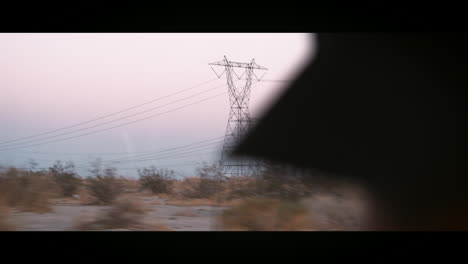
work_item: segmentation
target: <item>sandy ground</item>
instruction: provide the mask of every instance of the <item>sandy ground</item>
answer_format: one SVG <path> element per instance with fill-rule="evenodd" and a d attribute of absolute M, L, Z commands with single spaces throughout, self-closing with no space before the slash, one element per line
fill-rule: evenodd
<path fill-rule="evenodd" d="M 174 206 L 174 202 L 157 196 L 137 196 L 147 210 L 143 222 L 149 225 L 161 225 L 175 231 L 212 231 L 219 230 L 215 221 L 217 217 L 228 206 L 198 205 L 191 205 L 179 201 Z M 53 212 L 47 213 L 20 212 L 12 208 L 8 218 L 18 231 L 73 231 L 76 224 L 80 221 L 89 221 L 110 207 L 105 206 L 81 205 L 78 201 L 65 200 L 56 202 L 53 208 Z M 360 230 L 365 209 L 362 197 L 348 192 L 343 195 L 323 194 L 318 194 L 302 201 L 309 209 L 317 226 L 317 230 Z M 121 232 L 127 229 L 116 229 Z"/>
<path fill-rule="evenodd" d="M 209 231 L 216 230 L 214 220 L 219 213 L 224 209 L 224 207 L 210 206 L 177 206 L 164 204 L 163 199 L 157 198 L 145 198 L 143 200 L 147 208 L 147 212 L 143 222 L 151 224 L 160 224 L 174 231 Z M 69 203 L 57 204 L 53 206 L 53 212 L 47 213 L 41 213 L 21 212 L 15 209 L 11 209 L 10 217 L 9 221 L 15 226 L 17 231 L 74 231 L 73 227 L 80 221 L 94 218 L 100 213 L 109 208 L 106 206 L 84 205 Z M 123 231 L 126 229 L 119 229 L 115 231 Z"/>

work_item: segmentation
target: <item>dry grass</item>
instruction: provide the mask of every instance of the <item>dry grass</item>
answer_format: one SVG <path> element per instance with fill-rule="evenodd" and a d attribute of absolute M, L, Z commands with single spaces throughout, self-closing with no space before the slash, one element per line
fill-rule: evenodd
<path fill-rule="evenodd" d="M 129 193 L 125 193 L 120 196 L 120 199 L 137 200 L 142 203 L 144 203 L 151 206 L 152 205 L 163 205 L 166 203 L 160 198 L 163 198 L 159 195 L 157 196 L 151 193 L 152 192 L 147 193 L 143 192 L 127 192 Z"/>
<path fill-rule="evenodd" d="M 24 192 L 27 193 L 23 197 L 20 207 L 21 210 L 26 211 L 41 213 L 51 212 L 53 211 L 50 200 L 51 198 L 56 197 L 56 193 L 49 191 L 48 186 L 47 179 L 32 179 L 30 185 L 25 188 Z"/>
<path fill-rule="evenodd" d="M 52 211 L 51 203 L 51 199 L 59 197 L 61 191 L 50 175 L 45 172 L 32 172 L 13 169 L 9 169 L 8 171 L 0 175 L 0 193 L 2 194 L 5 205 L 9 207 L 15 207 L 22 211 L 43 213 Z"/>
<path fill-rule="evenodd" d="M 80 204 L 84 205 L 88 205 L 93 204 L 93 198 L 90 194 L 88 189 L 87 189 L 84 184 L 78 191 L 78 199 L 80 203 Z"/>
<path fill-rule="evenodd" d="M 122 177 L 120 177 L 120 181 L 122 186 L 124 186 L 124 192 L 127 193 L 133 193 L 138 192 L 141 187 L 139 180 L 134 179 L 130 179 Z"/>
<path fill-rule="evenodd" d="M 219 200 L 221 198 L 222 194 L 226 187 L 226 183 L 215 179 L 204 179 L 197 177 L 187 177 L 186 179 L 174 181 L 172 185 L 171 197 L 179 199 L 215 199 Z"/>
<path fill-rule="evenodd" d="M 116 177 L 111 173 L 114 173 L 109 171 L 107 175 L 99 175 L 95 177 L 89 178 L 87 179 L 87 183 L 86 185 L 88 193 L 91 199 L 93 204 L 107 205 L 112 204 L 120 195 L 124 193 L 125 190 L 121 180 Z"/>
<path fill-rule="evenodd" d="M 280 177 L 276 175 L 281 172 L 277 172 L 274 174 L 262 174 L 261 177 L 233 177 L 222 180 L 220 179 L 204 179 L 196 177 L 190 177 L 182 180 L 178 180 L 173 183 L 173 188 L 171 194 L 171 199 L 211 199 L 219 202 L 240 199 L 253 198 L 262 196 L 283 199 L 299 199 L 310 195 L 311 186 L 302 181 L 300 178 L 294 177 L 290 179 L 284 175 Z"/>
<path fill-rule="evenodd" d="M 0 199 L 0 231 L 14 231 L 15 229 L 13 225 L 8 220 L 8 209 L 4 204 L 3 200 Z"/>
<path fill-rule="evenodd" d="M 77 174 L 74 170 L 74 164 L 71 162 L 62 163 L 61 161 L 57 161 L 53 166 L 48 169 L 48 172 L 59 187 L 61 196 L 68 197 L 75 195 L 82 182 L 82 180 Z"/>
<path fill-rule="evenodd" d="M 306 184 L 302 179 L 296 175 L 292 178 L 288 176 L 290 171 L 273 167 L 269 170 L 258 175 L 258 177 L 226 177 L 222 176 L 222 172 L 216 166 L 205 166 L 198 169 L 198 177 L 189 177 L 179 180 L 170 177 L 170 173 L 165 173 L 154 168 L 144 171 L 140 171 L 140 187 L 139 191 L 150 190 L 155 194 L 161 198 L 167 198 L 168 204 L 177 205 L 213 205 L 228 204 L 234 200 L 259 197 L 269 197 L 282 199 L 284 198 L 289 199 L 300 198 L 309 195 L 310 185 Z M 124 183 L 134 185 L 131 189 L 135 190 L 137 183 L 128 180 Z"/>
<path fill-rule="evenodd" d="M 170 229 L 162 225 L 154 223 L 145 223 L 143 220 L 147 209 L 141 201 L 135 199 L 131 200 L 127 199 L 122 199 L 114 202 L 108 210 L 101 214 L 95 219 L 90 221 L 79 221 L 75 226 L 74 230 L 89 231 L 99 231 L 120 229 L 135 231 L 170 231 Z"/>
<path fill-rule="evenodd" d="M 200 183 L 200 178 L 192 177 L 188 177 L 182 180 L 178 180 L 174 182 L 173 187 L 172 194 L 174 198 L 184 199 L 189 198 L 197 198 L 198 196 L 198 191 L 197 187 Z"/>
<path fill-rule="evenodd" d="M 221 196 L 227 200 L 239 199 L 243 199 L 256 196 L 258 195 L 257 184 L 256 179 L 249 177 L 233 177 L 228 180 L 228 182 L 224 185 L 224 189 Z"/>
<path fill-rule="evenodd" d="M 314 222 L 307 208 L 298 203 L 267 198 L 256 198 L 254 199 L 246 199 L 238 205 L 224 211 L 219 220 L 220 221 L 221 229 L 229 231 L 311 231 L 316 230 L 314 227 Z"/>
<path fill-rule="evenodd" d="M 172 185 L 172 192 L 165 194 L 158 194 L 159 197 L 168 199 L 165 203 L 169 205 L 186 206 L 233 206 L 239 203 L 241 199 L 261 197 L 274 197 L 281 198 L 282 196 L 291 197 L 291 193 L 297 192 L 302 194 L 308 188 L 305 184 L 297 183 L 269 183 L 269 179 L 256 179 L 252 177 L 233 177 L 226 180 L 208 179 L 204 179 L 197 177 L 189 177 L 182 180 L 175 180 Z M 274 188 L 276 192 L 269 190 Z M 275 189 L 275 185 L 279 189 Z"/>
<path fill-rule="evenodd" d="M 139 224 L 141 220 L 145 213 L 145 210 L 142 204 L 137 201 L 133 200 L 120 200 L 115 202 L 111 205 L 110 209 L 103 213 L 98 216 L 96 220 L 81 223 L 77 227 L 78 230 L 101 230 L 112 229 L 129 228 Z"/>
<path fill-rule="evenodd" d="M 138 170 L 140 186 L 142 190 L 148 190 L 155 194 L 167 194 L 171 193 L 172 189 L 172 185 L 174 181 L 174 176 L 175 172 L 171 170 L 159 168 L 152 166 L 152 167 L 140 169 Z"/>

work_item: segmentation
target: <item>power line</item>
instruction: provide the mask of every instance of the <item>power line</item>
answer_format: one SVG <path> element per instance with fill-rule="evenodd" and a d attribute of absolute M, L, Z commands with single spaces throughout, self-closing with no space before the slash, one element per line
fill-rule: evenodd
<path fill-rule="evenodd" d="M 213 96 L 205 98 L 201 100 L 176 108 L 160 113 L 156 114 L 143 118 L 128 122 L 111 127 L 103 129 L 93 131 L 86 133 L 81 134 L 66 138 L 59 139 L 57 140 L 49 141 L 37 144 L 30 145 L 28 146 L 24 146 L 9 148 L 0 149 L 0 151 L 11 150 L 15 149 L 26 148 L 57 142 L 76 138 L 96 133 L 104 131 L 134 123 L 146 120 L 157 116 L 161 116 L 161 115 L 179 110 L 205 101 L 210 100 L 223 95 L 227 93 L 228 92 L 222 92 L 224 93 L 217 94 Z"/>
<path fill-rule="evenodd" d="M 134 158 L 115 160 L 102 161 L 102 163 L 109 164 L 121 164 L 134 162 L 147 161 L 170 158 L 179 157 L 180 155 L 185 156 L 185 154 L 192 153 L 208 149 L 214 149 L 212 145 L 221 143 L 221 141 L 219 142 L 215 142 L 208 144 L 202 145 L 191 149 L 179 150 L 175 152 L 169 153 L 163 153 L 158 155 L 154 155 L 149 157 L 138 158 Z M 79 166 L 82 167 L 87 167 L 85 166 Z"/>
<path fill-rule="evenodd" d="M 162 156 L 158 158 L 145 159 L 124 161 L 122 162 L 115 163 L 109 164 L 102 164 L 110 167 L 122 165 L 135 162 L 152 161 L 159 160 L 172 159 L 176 159 L 192 157 L 196 156 L 192 153 L 207 149 L 213 149 L 213 147 L 210 148 L 205 148 L 192 151 L 190 151 L 182 153 L 178 153 L 174 155 L 170 156 Z M 78 166 L 74 168 L 76 169 L 84 169 L 92 167 L 92 165 L 81 165 L 83 166 Z M 196 154 L 197 156 L 202 155 L 214 153 L 217 151 L 208 151 L 210 152 L 198 153 Z M 104 160 L 103 163 L 107 163 Z M 189 155 L 186 154 L 191 154 Z"/>
<path fill-rule="evenodd" d="M 219 78 L 214 78 L 207 81 L 198 84 L 189 88 L 184 89 L 174 93 L 161 97 L 156 98 L 141 104 L 137 105 L 115 112 L 94 118 L 89 120 L 74 124 L 75 125 L 66 126 L 58 129 L 29 136 L 15 139 L 6 141 L 0 142 L 0 144 L 4 144 L 23 140 L 53 133 L 78 126 L 89 123 L 109 117 L 140 107 L 160 100 L 176 95 L 181 93 L 198 87 L 218 79 Z"/>
<path fill-rule="evenodd" d="M 124 161 L 111 164 L 107 164 L 107 166 L 117 166 L 132 162 L 151 161 L 155 160 L 174 159 L 178 159 L 182 158 L 193 157 L 195 152 L 197 156 L 214 153 L 217 151 L 212 151 L 200 153 L 196 153 L 196 152 L 208 149 L 213 149 L 212 148 L 208 148 L 204 147 L 206 148 L 196 149 L 197 150 L 188 151 L 180 153 L 172 153 L 168 156 L 160 156 L 156 158 L 144 159 L 140 159 Z M 93 166 L 91 165 L 79 165 L 74 167 L 74 169 L 83 169 L 88 168 Z M 19 169 L 26 169 L 28 170 L 32 168 L 19 167 L 11 166 L 3 166 L 5 167 L 0 166 L 0 170 L 2 168 L 6 169 L 10 167 L 11 167 Z M 48 170 L 51 166 L 47 167 L 33 168 L 36 170 Z M 189 155 L 186 155 L 190 153 L 193 153 Z M 104 164 L 107 161 L 103 161 Z"/>
<path fill-rule="evenodd" d="M 57 160 L 46 159 L 38 158 L 34 158 L 23 156 L 19 156 L 21 157 L 16 156 L 16 158 L 19 159 L 24 159 L 28 160 L 27 159 L 31 160 L 31 159 L 35 161 L 37 160 L 38 161 L 45 161 L 50 162 L 54 162 Z M 11 156 L 15 156 L 16 155 L 10 155 L 9 158 L 11 158 Z"/>
<path fill-rule="evenodd" d="M 6 145 L 8 146 L 1 146 L 4 147 L 14 147 L 18 145 L 29 144 L 27 143 L 32 143 L 58 137 L 67 135 L 93 128 L 99 127 L 108 124 L 113 123 L 113 122 L 125 119 L 146 113 L 175 103 L 193 98 L 199 95 L 219 88 L 220 87 L 225 86 L 225 84 L 221 84 L 212 88 L 204 90 L 200 92 L 184 98 L 172 101 L 166 104 L 155 107 L 142 111 L 133 114 L 118 118 L 102 123 L 97 124 L 95 125 L 89 126 L 72 131 L 66 132 L 61 134 L 49 136 L 44 138 L 37 139 L 24 142 L 9 144 Z"/>
<path fill-rule="evenodd" d="M 173 154 L 171 153 L 166 153 L 168 152 L 172 152 L 176 150 L 175 152 L 181 151 L 176 149 L 181 149 L 184 151 L 188 149 L 190 149 L 202 147 L 209 145 L 217 144 L 223 141 L 218 141 L 207 144 L 203 144 L 199 146 L 196 146 L 200 143 L 208 142 L 213 140 L 223 138 L 221 137 L 220 137 L 212 139 L 202 141 L 173 148 L 162 150 L 155 152 L 145 154 L 137 155 L 131 156 L 133 157 L 121 158 L 113 159 L 106 162 L 111 162 L 123 160 L 138 158 L 149 158 L 156 155 L 157 156 L 161 155 L 161 153 L 166 154 Z M 191 145 L 196 145 L 194 146 Z"/>
<path fill-rule="evenodd" d="M 169 167 L 180 166 L 178 167 L 193 165 L 198 163 L 200 162 L 192 162 L 188 163 L 184 163 L 170 164 L 165 164 L 159 165 L 156 167 Z M 9 167 L 0 167 L 0 169 L 7 170 L 10 168 L 14 168 L 20 170 L 31 170 L 31 168 L 19 167 L 11 166 L 7 166 Z M 137 170 L 142 168 L 130 168 L 126 167 L 128 168 L 116 168 L 116 170 Z M 34 168 L 34 170 L 47 170 L 50 168 Z M 76 167 L 75 169 L 77 169 Z"/>
<path fill-rule="evenodd" d="M 193 148 L 189 151 L 185 150 L 181 150 L 171 153 L 164 153 L 157 155 L 155 155 L 148 157 L 134 159 L 130 158 L 129 159 L 113 160 L 103 161 L 101 162 L 108 165 L 112 164 L 114 165 L 118 164 L 122 164 L 134 162 L 148 161 L 155 160 L 171 158 L 188 157 L 190 157 L 194 155 L 190 155 L 188 156 L 184 154 L 192 153 L 208 149 L 213 149 L 213 147 L 207 147 L 215 144 L 219 144 L 221 142 L 214 142 L 212 143 L 203 145 Z M 83 165 L 76 167 L 77 168 L 81 168 L 90 167 L 87 165 Z"/>
<path fill-rule="evenodd" d="M 208 148 L 207 149 L 205 145 L 203 148 L 177 153 L 170 153 L 166 155 L 160 155 L 155 157 L 142 159 L 127 160 L 117 161 L 118 162 L 103 161 L 104 165 L 111 166 L 116 166 L 125 164 L 130 163 L 137 162 L 152 161 L 156 160 L 175 159 L 176 159 L 192 157 L 195 155 L 192 153 L 196 153 L 197 156 L 207 154 L 215 153 L 216 151 L 205 152 L 201 153 L 197 153 L 197 152 L 208 149 L 213 149 L 213 147 Z M 79 164 L 74 167 L 76 169 L 83 169 L 91 167 L 93 165 L 81 165 Z M 47 170 L 52 166 L 47 167 L 37 168 L 35 169 Z M 51 162 L 55 162 L 58 160 L 48 160 Z M 111 164 L 106 164 L 106 163 L 110 163 Z M 186 155 L 189 154 L 191 155 Z M 73 161 L 72 162 L 75 164 Z"/>
<path fill-rule="evenodd" d="M 126 161 L 126 159 L 132 159 L 140 157 L 141 158 L 145 158 L 158 157 L 162 155 L 166 155 L 181 154 L 180 151 L 185 151 L 191 149 L 195 149 L 219 143 L 222 141 L 213 142 L 209 144 L 199 144 L 204 143 L 223 138 L 221 137 L 217 137 L 215 138 L 207 139 L 175 147 L 164 149 L 154 152 L 150 152 L 145 154 L 139 155 L 134 155 L 133 157 L 114 159 L 106 161 L 102 161 L 108 163 L 116 161 Z M 52 160 L 46 159 L 28 158 L 24 157 L 24 159 L 29 159 L 42 161 L 55 162 L 60 160 L 58 159 Z M 68 160 L 77 165 L 75 168 L 89 167 L 87 165 L 83 165 L 77 164 L 72 160 Z"/>
<path fill-rule="evenodd" d="M 122 152 L 104 153 L 65 153 L 51 152 L 47 152 L 29 151 L 21 151 L 19 152 L 26 153 L 38 154 L 51 155 L 55 155 L 74 156 L 96 156 L 115 155 L 126 155 L 129 153 L 127 152 Z M 136 153 L 140 153 L 142 152 L 138 152 Z M 148 151 L 143 151 L 146 152 Z"/>
<path fill-rule="evenodd" d="M 163 159 L 178 157 L 180 155 L 197 152 L 202 150 L 209 149 L 215 149 L 212 147 L 207 148 L 206 145 L 204 148 L 196 149 L 179 153 L 171 153 L 167 156 L 168 155 L 160 155 L 158 156 L 141 159 L 136 159 L 130 160 L 116 161 L 111 163 L 116 163 L 120 164 L 123 163 L 134 162 L 149 161 Z M 215 142 L 218 143 L 220 142 Z"/>
<path fill-rule="evenodd" d="M 130 152 L 124 152 L 102 153 L 71 153 L 43 152 L 27 151 L 23 151 L 21 152 L 25 152 L 37 154 L 57 155 L 86 156 L 92 156 L 113 155 L 121 155 L 121 156 L 130 154 L 128 153 Z M 162 152 L 168 151 L 174 149 L 182 148 L 188 146 L 206 142 L 214 140 L 223 138 L 223 136 L 219 137 L 204 140 L 180 146 L 174 147 L 167 149 L 158 150 L 154 152 L 156 150 L 149 150 L 145 151 L 135 152 L 132 154 L 140 153 L 142 153 L 138 155 L 134 155 L 134 157 L 152 154 Z"/>
<path fill-rule="evenodd" d="M 136 162 L 153 161 L 163 160 L 172 159 L 180 159 L 193 157 L 196 156 L 192 153 L 193 154 L 187 155 L 173 156 L 169 157 L 165 157 L 154 159 L 141 160 L 133 161 L 131 162 Z M 211 151 L 209 152 L 197 153 L 197 156 L 202 155 L 211 154 L 215 152 L 216 151 Z M 124 162 L 126 163 L 119 163 L 122 164 L 128 164 L 128 162 Z M 114 166 L 118 164 L 113 165 Z M 112 165 L 107 165 L 110 166 Z"/>
<path fill-rule="evenodd" d="M 160 165 L 156 167 L 163 167 L 167 168 L 172 167 L 180 167 L 193 165 L 199 163 L 197 162 L 194 162 L 190 163 L 180 163 L 176 164 Z M 115 168 L 118 170 L 135 170 L 137 171 L 143 168 L 130 168 L 126 167 L 128 168 Z"/>
<path fill-rule="evenodd" d="M 188 149 L 192 149 L 197 148 L 204 147 L 205 145 L 196 146 L 200 144 L 201 143 L 209 142 L 215 140 L 223 138 L 224 137 L 215 137 L 217 138 L 213 138 L 195 142 L 188 144 L 171 148 L 159 150 L 155 152 L 148 152 L 144 154 L 136 155 L 126 158 L 120 158 L 109 160 L 103 162 L 110 162 L 128 159 L 129 158 L 131 159 L 140 157 L 143 158 L 143 157 L 148 158 L 152 156 L 154 156 L 159 153 L 165 153 L 165 155 L 174 154 L 178 152 L 178 151 L 174 152 L 173 151 L 178 149 L 182 149 L 184 151 Z M 59 159 L 51 160 L 47 159 L 43 159 L 31 158 L 24 157 L 24 159 L 30 159 L 42 161 L 54 162 L 59 161 Z M 86 165 L 79 165 L 78 163 L 78 167 L 82 167 Z M 220 143 L 218 142 L 213 142 L 213 144 L 216 143 Z M 197 147 L 191 147 L 189 146 L 194 146 L 194 145 Z M 73 160 L 69 160 L 71 161 L 75 163 Z M 168 152 L 172 152 L 173 153 L 166 153 Z M 124 153 L 127 154 L 129 153 Z"/>

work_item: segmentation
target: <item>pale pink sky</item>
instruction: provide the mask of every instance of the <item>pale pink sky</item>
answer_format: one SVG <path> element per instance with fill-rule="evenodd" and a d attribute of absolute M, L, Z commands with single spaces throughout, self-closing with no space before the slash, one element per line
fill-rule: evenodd
<path fill-rule="evenodd" d="M 271 80 L 291 80 L 315 52 L 315 43 L 312 34 L 282 33 L 266 33 L 156 34 L 62 34 L 16 34 L 0 34 L 0 79 L 1 91 L 0 102 L 1 142 L 49 131 L 121 110 L 195 85 L 216 77 L 207 63 L 221 60 L 225 54 L 232 61 L 249 62 L 253 58 L 259 64 L 269 69 L 264 78 Z M 53 160 L 74 160 L 77 165 L 86 164 L 91 157 L 98 157 L 97 153 L 128 153 L 127 158 L 135 152 L 156 151 L 217 137 L 224 136 L 229 108 L 227 95 L 137 123 L 69 140 L 33 147 L 1 151 L 7 144 L 0 145 L 0 165 L 27 166 L 27 158 L 35 158 L 41 168 L 51 165 Z M 250 107 L 252 116 L 257 117 L 268 107 L 271 99 L 278 96 L 285 84 L 281 82 L 260 82 L 252 86 Z M 179 164 L 215 160 L 215 154 L 199 155 L 193 152 L 192 157 L 160 160 L 156 163 L 146 162 L 131 163 L 115 166 L 125 168 L 146 166 L 151 164 L 163 166 L 173 164 L 168 167 L 189 175 L 195 165 L 175 166 Z M 141 111 L 195 94 L 227 82 L 224 77 L 191 90 L 128 112 L 79 127 L 77 129 Z M 149 112 L 145 114 L 93 129 L 78 132 L 69 136 L 115 125 L 169 110 L 227 91 L 226 85 L 217 89 L 184 101 Z M 117 156 L 100 155 L 104 161 Z"/>

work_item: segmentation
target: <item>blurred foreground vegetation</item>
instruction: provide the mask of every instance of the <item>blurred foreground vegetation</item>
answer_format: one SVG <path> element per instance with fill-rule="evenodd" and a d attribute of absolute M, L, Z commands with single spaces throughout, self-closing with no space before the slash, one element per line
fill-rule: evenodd
<path fill-rule="evenodd" d="M 58 199 L 73 199 L 82 205 L 103 205 L 112 207 L 95 220 L 77 224 L 77 230 L 101 230 L 110 228 L 141 227 L 139 220 L 145 215 L 145 207 L 134 200 L 123 198 L 126 194 L 141 195 L 149 195 L 166 198 L 169 204 L 184 206 L 197 205 L 224 205 L 230 207 L 217 219 L 217 223 L 222 230 L 238 230 L 242 231 L 261 230 L 291 231 L 298 230 L 320 230 L 314 217 L 303 202 L 307 198 L 326 189 L 326 185 L 310 181 L 309 175 L 281 165 L 269 164 L 254 176 L 248 177 L 227 177 L 223 175 L 221 167 L 217 164 L 203 164 L 199 166 L 194 176 L 181 179 L 176 179 L 174 171 L 153 166 L 137 170 L 140 178 L 132 179 L 121 176 L 115 168 L 102 166 L 98 159 L 92 163 L 88 175 L 79 175 L 76 171 L 73 163 L 58 161 L 47 170 L 21 169 L 12 167 L 0 168 L 0 230 L 15 230 L 14 226 L 6 220 L 11 208 L 23 212 L 46 213 L 53 212 L 53 206 Z M 168 230 L 160 226 L 153 230 Z M 354 224 L 342 229 L 356 228 Z M 335 225 L 334 229 L 340 229 L 340 225 Z"/>

